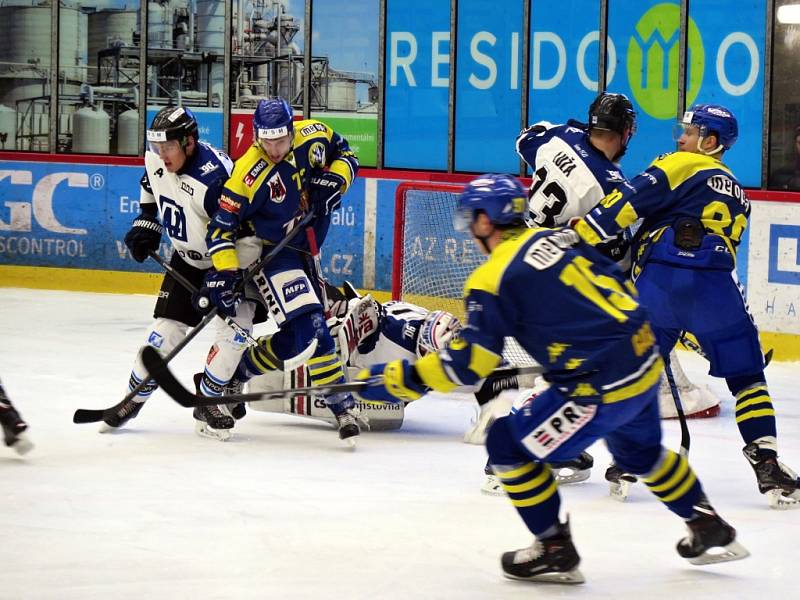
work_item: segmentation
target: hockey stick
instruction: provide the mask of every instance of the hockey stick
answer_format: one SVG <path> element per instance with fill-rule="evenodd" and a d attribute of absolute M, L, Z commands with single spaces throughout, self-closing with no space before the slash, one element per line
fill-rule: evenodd
<path fill-rule="evenodd" d="M 311 265 L 313 271 L 315 271 L 314 276 L 316 277 L 318 286 L 320 290 L 323 312 L 326 319 L 331 316 L 328 306 L 328 297 L 322 270 L 320 252 L 317 242 L 315 232 L 312 225 L 308 225 L 305 230 L 312 260 Z"/>
<path fill-rule="evenodd" d="M 168 274 L 179 283 L 188 291 L 194 295 L 198 290 L 188 279 L 178 272 L 155 252 L 150 251 L 149 256 L 161 265 Z M 225 323 L 235 331 L 240 336 L 245 339 L 250 346 L 256 346 L 257 342 L 250 334 L 247 330 L 242 327 L 228 315 L 222 317 Z M 207 305 L 202 307 L 206 309 Z"/>
<path fill-rule="evenodd" d="M 193 407 L 214 405 L 219 403 L 219 399 L 195 394 L 188 390 L 175 378 L 162 358 L 154 348 L 147 346 L 142 349 L 142 359 L 148 371 L 164 391 L 168 394 L 179 404 L 188 408 Z M 251 402 L 255 401 L 287 398 L 306 395 L 325 395 L 358 392 L 368 385 L 365 381 L 335 384 L 288 389 L 270 392 L 239 394 L 226 396 L 225 400 L 230 403 L 239 402 Z M 514 368 L 503 368 L 493 371 L 492 376 L 506 376 L 522 374 L 540 374 L 544 371 L 540 365 Z"/>
<path fill-rule="evenodd" d="M 682 405 L 679 393 L 671 367 L 669 356 L 664 356 L 664 368 L 670 390 L 676 409 L 681 431 L 680 454 L 687 459 L 690 445 L 690 435 L 686 417 Z"/>
<path fill-rule="evenodd" d="M 247 269 L 239 285 L 235 286 L 237 291 L 241 291 L 247 282 L 251 279 L 279 253 L 285 248 L 288 244 L 310 221 L 314 217 L 314 212 L 309 212 L 291 229 L 283 239 L 274 246 L 270 252 L 254 265 Z M 169 363 L 197 334 L 217 316 L 218 308 L 214 306 L 200 323 L 196 326 L 163 359 L 165 364 Z M 106 409 L 77 409 L 73 416 L 73 423 L 77 424 L 98 422 L 103 420 L 103 414 L 113 406 Z M 149 382 L 150 377 L 143 377 L 142 381 L 126 395 L 122 402 L 127 402 L 136 396 Z"/>

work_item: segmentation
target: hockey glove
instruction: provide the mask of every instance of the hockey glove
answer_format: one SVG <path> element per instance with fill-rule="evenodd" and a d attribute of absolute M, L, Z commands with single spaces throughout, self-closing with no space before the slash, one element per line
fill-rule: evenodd
<path fill-rule="evenodd" d="M 356 394 L 366 402 L 388 402 L 392 403 L 409 402 L 420 398 L 429 391 L 419 380 L 414 365 L 404 360 L 396 360 L 385 364 L 374 365 L 368 369 L 363 369 L 356 377 L 356 381 L 364 381 L 367 385 Z"/>
<path fill-rule="evenodd" d="M 124 241 L 132 256 L 137 262 L 141 263 L 145 261 L 150 251 L 156 252 L 159 248 L 163 227 L 154 217 L 146 214 L 142 214 L 134 220 L 131 228 L 125 236 Z"/>
<path fill-rule="evenodd" d="M 208 312 L 209 304 L 217 307 L 220 315 L 234 317 L 236 310 L 242 299 L 242 292 L 234 290 L 242 278 L 241 270 L 233 270 L 217 271 L 211 268 L 205 276 L 204 286 L 192 298 L 195 309 L 202 313 Z"/>
<path fill-rule="evenodd" d="M 327 216 L 340 207 L 342 194 L 346 185 L 344 177 L 332 172 L 326 172 L 320 175 L 312 177 L 310 181 L 309 191 L 312 203 L 318 215 Z"/>

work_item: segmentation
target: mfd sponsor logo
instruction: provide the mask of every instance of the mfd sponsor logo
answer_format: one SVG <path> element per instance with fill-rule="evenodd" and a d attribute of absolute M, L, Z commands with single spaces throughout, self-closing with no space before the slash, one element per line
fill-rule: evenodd
<path fill-rule="evenodd" d="M 260 158 L 259 160 L 251 169 L 244 178 L 245 184 L 249 187 L 251 187 L 257 178 L 260 173 L 266 168 L 267 162 Z"/>
<path fill-rule="evenodd" d="M 9 210 L 9 219 L 7 223 L 0 217 L 0 231 L 31 232 L 34 220 L 45 230 L 55 233 L 85 235 L 89 232 L 84 228 L 73 228 L 60 223 L 54 212 L 54 195 L 59 185 L 65 181 L 70 188 L 87 188 L 100 189 L 104 184 L 102 176 L 76 172 L 58 172 L 43 176 L 34 185 L 32 171 L 24 170 L 0 169 L 0 183 L 11 188 L 3 195 L 13 198 L 17 192 L 16 186 L 34 186 L 29 201 L 23 200 L 6 201 L 5 205 Z M 9 183 L 4 183 L 7 178 Z"/>
<path fill-rule="evenodd" d="M 321 123 L 313 123 L 308 125 L 307 125 L 300 130 L 300 134 L 304 136 L 312 135 L 313 133 L 320 132 L 326 132 L 326 126 Z"/>
<path fill-rule="evenodd" d="M 775 283 L 800 286 L 800 225 L 770 224 L 768 282 Z"/>
<path fill-rule="evenodd" d="M 183 181 L 181 183 L 181 190 L 188 194 L 189 196 L 193 196 L 194 194 L 194 189 L 187 183 Z"/>
<path fill-rule="evenodd" d="M 288 282 L 283 285 L 282 292 L 285 303 L 288 303 L 295 299 L 300 295 L 310 292 L 305 278 L 300 277 Z"/>

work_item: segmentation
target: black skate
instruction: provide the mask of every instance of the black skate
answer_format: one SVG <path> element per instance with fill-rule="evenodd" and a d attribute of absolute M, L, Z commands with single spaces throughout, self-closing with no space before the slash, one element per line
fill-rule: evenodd
<path fill-rule="evenodd" d="M 590 476 L 591 469 L 593 465 L 593 458 L 588 452 L 582 452 L 576 459 L 560 462 L 553 462 L 549 463 L 555 478 L 559 485 L 571 484 L 586 481 Z"/>
<path fill-rule="evenodd" d="M 2 424 L 5 445 L 15 450 L 18 454 L 24 455 L 34 448 L 33 444 L 28 438 L 26 433 L 28 426 L 8 400 L 0 399 L 0 424 Z"/>
<path fill-rule="evenodd" d="M 800 480 L 792 470 L 777 459 L 777 453 L 773 450 L 760 447 L 755 441 L 743 447 L 743 452 L 753 468 L 755 472 L 760 492 L 766 495 L 771 508 L 779 509 L 794 508 L 800 506 Z"/>
<path fill-rule="evenodd" d="M 694 516 L 686 522 L 690 535 L 679 541 L 676 548 L 678 553 L 692 564 L 697 565 L 704 565 L 741 559 L 749 556 L 749 552 L 740 544 L 736 540 L 736 530 L 720 518 L 704 496 L 694 507 Z"/>
<path fill-rule="evenodd" d="M 339 414 L 335 415 L 338 425 L 339 438 L 351 446 L 355 446 L 357 437 L 360 435 L 360 429 L 358 421 L 359 416 L 356 408 L 351 408 L 345 410 Z"/>
<path fill-rule="evenodd" d="M 238 379 L 233 379 L 225 386 L 223 396 L 231 395 L 238 395 L 243 393 L 244 382 Z M 241 420 L 246 414 L 246 403 L 240 402 L 236 403 L 227 404 L 228 409 L 236 421 Z"/>
<path fill-rule="evenodd" d="M 501 560 L 502 569 L 507 578 L 527 581 L 572 584 L 584 583 L 585 579 L 578 569 L 580 558 L 572 542 L 569 526 L 569 522 L 559 525 L 559 533 L 555 536 L 540 540 L 535 540 L 533 545 L 527 548 L 504 553 Z"/>
<path fill-rule="evenodd" d="M 616 464 L 612 463 L 605 472 L 605 479 L 609 482 L 610 488 L 610 495 L 615 499 L 619 501 L 624 502 L 628 496 L 631 485 L 637 481 L 636 476 L 622 471 Z"/>
<path fill-rule="evenodd" d="M 235 421 L 228 411 L 227 406 L 223 405 L 203 406 L 194 408 L 193 415 L 195 422 L 195 430 L 200 436 L 207 437 L 221 441 L 227 441 L 231 436 L 231 429 L 235 426 Z M 201 372 L 194 375 L 194 380 L 198 395 L 200 393 L 200 385 L 203 375 Z"/>
<path fill-rule="evenodd" d="M 130 420 L 136 417 L 143 406 L 145 402 L 138 402 L 133 399 L 121 401 L 117 404 L 103 411 L 103 415 L 102 419 L 104 424 L 101 428 L 101 432 L 109 432 L 117 429 L 122 426 Z"/>

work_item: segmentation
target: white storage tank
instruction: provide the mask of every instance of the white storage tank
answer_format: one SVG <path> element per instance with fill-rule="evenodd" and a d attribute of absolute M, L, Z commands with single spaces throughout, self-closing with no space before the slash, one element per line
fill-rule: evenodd
<path fill-rule="evenodd" d="M 354 111 L 356 108 L 356 85 L 355 81 L 347 79 L 328 79 L 328 109 L 333 110 Z"/>
<path fill-rule="evenodd" d="M 117 127 L 117 155 L 137 155 L 139 150 L 139 114 L 137 110 L 130 109 L 121 113 L 118 118 Z"/>
<path fill-rule="evenodd" d="M 0 104 L 0 150 L 16 150 L 16 140 L 17 112 L 12 108 Z"/>
<path fill-rule="evenodd" d="M 110 117 L 104 110 L 85 107 L 75 112 L 73 119 L 73 125 L 72 152 L 79 153 L 109 154 L 110 142 Z"/>
<path fill-rule="evenodd" d="M 122 46 L 134 47 L 133 38 L 134 33 L 139 31 L 139 10 L 105 10 L 88 14 L 88 61 L 91 66 L 97 67 L 98 53 L 102 50 L 113 47 Z"/>
<path fill-rule="evenodd" d="M 173 21 L 171 12 L 169 2 L 158 2 L 152 1 L 148 3 L 147 40 L 148 48 L 172 48 L 172 33 Z"/>

